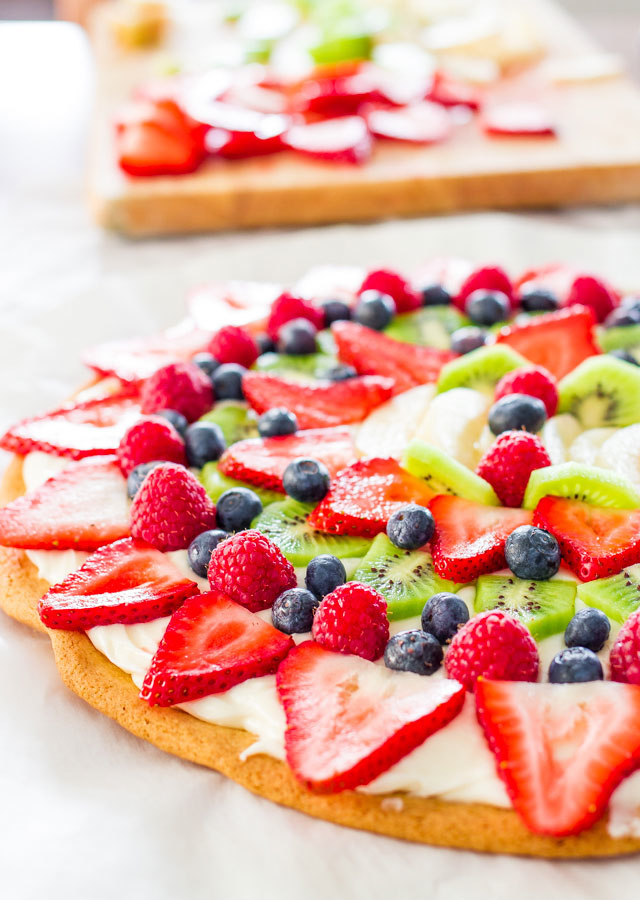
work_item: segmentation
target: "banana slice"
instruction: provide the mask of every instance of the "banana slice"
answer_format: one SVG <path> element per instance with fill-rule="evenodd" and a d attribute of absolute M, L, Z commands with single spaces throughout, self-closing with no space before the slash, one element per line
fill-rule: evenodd
<path fill-rule="evenodd" d="M 468 467 L 474 469 L 482 453 L 477 444 L 487 420 L 488 411 L 493 399 L 480 392 L 469 388 L 454 388 L 435 397 L 431 403 L 414 436 L 440 448 Z"/>
<path fill-rule="evenodd" d="M 596 464 L 609 469 L 625 477 L 636 487 L 640 487 L 640 424 L 635 424 L 624 428 L 616 429 L 616 433 L 604 442 L 597 456 Z"/>
<path fill-rule="evenodd" d="M 607 427 L 599 428 L 587 429 L 572 442 L 568 450 L 568 459 L 575 462 L 590 465 L 601 465 L 597 461 L 602 447 L 605 442 L 620 430 L 617 428 Z"/>
<path fill-rule="evenodd" d="M 401 457 L 407 444 L 415 437 L 418 427 L 435 395 L 436 390 L 435 385 L 429 384 L 419 386 L 398 395 L 373 411 L 362 423 L 357 433 L 356 444 L 359 451 L 366 456 Z"/>
<path fill-rule="evenodd" d="M 568 453 L 570 446 L 578 437 L 582 431 L 581 425 L 575 417 L 569 414 L 562 414 L 550 418 L 543 427 L 540 434 L 541 439 L 550 457 L 552 464 L 560 464 L 570 460 Z"/>

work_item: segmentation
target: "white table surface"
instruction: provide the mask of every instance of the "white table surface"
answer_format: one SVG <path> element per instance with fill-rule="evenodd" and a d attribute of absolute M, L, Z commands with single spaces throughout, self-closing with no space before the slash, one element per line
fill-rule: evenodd
<path fill-rule="evenodd" d="M 637 895 L 638 860 L 562 863 L 492 857 L 407 844 L 344 829 L 288 811 L 253 796 L 214 773 L 177 760 L 136 739 L 68 693 L 58 679 L 47 640 L 0 615 L 0 896 L 9 900 L 46 897 L 50 900 L 202 900 L 369 898 L 431 897 L 437 900 L 558 898 L 576 900 Z M 432 255 L 451 253 L 505 263 L 511 270 L 562 258 L 601 272 L 628 289 L 640 288 L 640 211 L 636 208 L 519 216 L 482 215 L 364 226 L 130 243 L 99 231 L 90 223 L 82 198 L 84 138 L 91 93 L 90 61 L 83 36 L 70 25 L 0 25 L 0 366 L 1 376 L 0 425 L 58 402 L 83 380 L 78 351 L 98 339 L 145 332 L 180 318 L 186 289 L 204 280 L 225 277 L 291 280 L 315 262 L 338 262 L 411 267 Z"/>

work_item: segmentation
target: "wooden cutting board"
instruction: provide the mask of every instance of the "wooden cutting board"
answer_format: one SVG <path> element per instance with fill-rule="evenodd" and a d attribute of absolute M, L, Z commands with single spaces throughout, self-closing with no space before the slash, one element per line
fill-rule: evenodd
<path fill-rule="evenodd" d="M 131 87 L 158 70 L 158 52 L 117 52 L 109 38 L 104 9 L 95 17 L 93 33 L 97 60 L 97 96 L 90 165 L 89 185 L 91 206 L 99 224 L 135 236 L 272 226 L 307 225 L 491 208 L 552 207 L 588 203 L 613 203 L 640 199 L 640 90 L 626 77 L 541 88 L 542 77 L 535 67 L 520 75 L 504 79 L 490 93 L 496 99 L 533 95 L 544 103 L 558 125 L 558 138 L 489 138 L 481 132 L 476 118 L 457 129 L 449 140 L 441 145 L 422 147 L 377 141 L 371 161 L 360 167 L 312 161 L 287 152 L 268 157 L 231 162 L 210 160 L 194 175 L 132 179 L 122 174 L 116 163 L 111 123 L 115 110 L 130 93 Z M 597 52 L 598 48 L 572 19 L 547 0 L 526 0 L 527 11 L 535 14 L 552 59 Z"/>

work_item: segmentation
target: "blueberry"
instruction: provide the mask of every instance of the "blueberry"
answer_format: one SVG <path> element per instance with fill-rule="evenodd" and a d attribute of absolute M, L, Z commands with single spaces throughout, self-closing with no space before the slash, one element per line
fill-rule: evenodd
<path fill-rule="evenodd" d="M 431 634 L 418 630 L 413 630 L 398 633 L 389 639 L 384 652 L 384 663 L 389 669 L 412 672 L 421 675 L 430 675 L 440 667 L 443 657 L 443 649 L 437 639 Z"/>
<path fill-rule="evenodd" d="M 357 376 L 357 372 L 352 366 L 345 364 L 337 364 L 328 370 L 324 375 L 325 378 L 334 382 L 347 380 Z"/>
<path fill-rule="evenodd" d="M 359 323 L 374 330 L 381 331 L 389 325 L 395 313 L 396 308 L 393 299 L 388 295 L 372 290 L 367 290 L 362 293 L 353 313 L 353 319 Z"/>
<path fill-rule="evenodd" d="M 271 612 L 273 625 L 285 635 L 310 632 L 315 612 L 321 602 L 311 591 L 300 588 L 292 588 L 279 595 L 274 602 Z"/>
<path fill-rule="evenodd" d="M 470 294 L 466 301 L 465 308 L 466 315 L 477 325 L 491 326 L 506 319 L 510 311 L 510 300 L 504 293 L 498 291 L 476 290 Z"/>
<path fill-rule="evenodd" d="M 321 306 L 324 312 L 325 320 L 325 327 L 329 327 L 334 321 L 351 320 L 351 309 L 347 303 L 343 301 L 334 299 L 328 299 L 321 302 Z"/>
<path fill-rule="evenodd" d="M 226 441 L 222 430 L 217 423 L 205 421 L 198 421 L 188 427 L 185 436 L 185 448 L 189 465 L 196 468 L 201 468 L 208 462 L 219 459 L 226 448 Z"/>
<path fill-rule="evenodd" d="M 522 309 L 527 312 L 542 312 L 553 311 L 557 309 L 559 305 L 559 298 L 551 291 L 544 288 L 533 288 L 521 294 L 520 301 Z"/>
<path fill-rule="evenodd" d="M 433 534 L 435 525 L 433 515 L 427 508 L 414 504 L 408 504 L 394 512 L 387 523 L 386 533 L 392 543 L 401 549 L 412 550 L 418 549 L 430 540 Z"/>
<path fill-rule="evenodd" d="M 219 366 L 214 372 L 212 376 L 212 383 L 216 399 L 220 400 L 225 399 L 244 399 L 242 384 L 243 375 L 247 372 L 246 368 L 238 364 L 232 363 L 227 363 Z"/>
<path fill-rule="evenodd" d="M 606 318 L 603 324 L 604 328 L 608 329 L 616 327 L 622 327 L 640 324 L 640 308 L 633 306 L 626 307 L 620 306 L 612 311 Z"/>
<path fill-rule="evenodd" d="M 232 532 L 241 531 L 248 528 L 255 517 L 259 515 L 263 509 L 262 502 L 256 493 L 249 488 L 241 487 L 236 487 L 229 489 L 221 494 L 217 501 L 216 508 L 216 518 L 218 523 L 225 531 Z"/>
<path fill-rule="evenodd" d="M 575 646 L 562 651 L 554 657 L 549 667 L 548 675 L 550 683 L 565 683 L 586 682 L 598 680 L 602 680 L 604 676 L 602 666 L 596 654 L 590 649 Z"/>
<path fill-rule="evenodd" d="M 260 355 L 267 353 L 276 352 L 276 344 L 267 333 L 262 333 L 256 336 L 256 342 L 259 349 Z"/>
<path fill-rule="evenodd" d="M 329 489 L 330 481 L 329 472 L 324 464 L 316 460 L 309 458 L 299 457 L 288 464 L 283 473 L 283 485 L 286 493 L 298 501 L 316 503 L 323 499 Z"/>
<path fill-rule="evenodd" d="M 466 623 L 469 619 L 469 611 L 467 606 L 461 598 L 455 594 L 447 592 L 441 592 L 432 596 L 426 603 L 421 616 L 421 623 L 423 631 L 431 634 L 442 644 L 449 642 L 457 632 L 460 626 Z"/>
<path fill-rule="evenodd" d="M 192 362 L 202 370 L 210 378 L 220 365 L 219 361 L 211 354 L 207 352 L 201 352 L 192 357 Z"/>
<path fill-rule="evenodd" d="M 311 322 L 303 318 L 298 318 L 285 323 L 280 329 L 278 335 L 277 349 L 279 353 L 290 355 L 308 355 L 317 352 L 317 343 L 316 339 L 317 331 Z"/>
<path fill-rule="evenodd" d="M 127 478 L 127 494 L 130 500 L 134 498 L 146 476 L 151 470 L 162 463 L 162 460 L 158 460 L 140 464 L 132 469 Z"/>
<path fill-rule="evenodd" d="M 227 532 L 218 529 L 203 532 L 193 539 L 188 548 L 187 555 L 190 567 L 198 576 L 203 578 L 207 577 L 209 563 L 213 550 L 217 547 L 220 542 L 224 540 L 229 536 Z"/>
<path fill-rule="evenodd" d="M 260 436 L 264 438 L 294 434 L 298 429 L 298 424 L 296 416 L 286 408 L 278 407 L 269 410 L 261 415 L 258 419 L 258 429 Z"/>
<path fill-rule="evenodd" d="M 640 365 L 638 361 L 631 353 L 626 350 L 622 349 L 616 349 L 608 352 L 608 354 L 620 360 L 631 364 L 636 366 Z"/>
<path fill-rule="evenodd" d="M 601 650 L 610 635 L 610 623 L 606 615 L 600 610 L 589 607 L 585 607 L 577 612 L 569 622 L 565 631 L 565 644 L 569 647 L 583 647 L 595 652 Z"/>
<path fill-rule="evenodd" d="M 437 284 L 433 284 L 424 287 L 420 290 L 423 306 L 428 306 L 449 305 L 452 299 L 450 293 L 442 286 Z"/>
<path fill-rule="evenodd" d="M 454 331 L 451 336 L 451 350 L 458 354 L 464 355 L 485 345 L 488 335 L 484 330 L 475 326 L 466 326 Z"/>
<path fill-rule="evenodd" d="M 558 542 L 552 534 L 545 530 L 536 526 L 524 525 L 515 529 L 508 537 L 505 544 L 505 559 L 508 566 L 517 577 L 526 580 L 547 580 L 557 573 L 561 562 L 561 554 Z"/>
<path fill-rule="evenodd" d="M 546 407 L 540 399 L 524 394 L 515 393 L 504 396 L 490 408 L 488 419 L 490 429 L 494 435 L 498 435 L 505 431 L 524 429 L 535 434 L 541 429 L 547 418 Z"/>
<path fill-rule="evenodd" d="M 346 582 L 346 570 L 341 560 L 331 554 L 322 554 L 309 561 L 305 576 L 305 584 L 308 590 L 321 599 L 336 588 Z"/>

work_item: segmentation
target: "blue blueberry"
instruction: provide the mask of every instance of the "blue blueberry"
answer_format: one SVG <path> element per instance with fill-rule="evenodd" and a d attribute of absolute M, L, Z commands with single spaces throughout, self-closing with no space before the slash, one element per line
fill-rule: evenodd
<path fill-rule="evenodd" d="M 323 499 L 329 489 L 330 481 L 329 472 L 324 464 L 314 459 L 299 457 L 288 464 L 283 474 L 283 484 L 285 491 L 288 495 L 301 502 L 316 503 Z"/>
<path fill-rule="evenodd" d="M 220 365 L 219 361 L 211 354 L 207 352 L 201 352 L 192 357 L 192 362 L 202 370 L 210 378 Z"/>
<path fill-rule="evenodd" d="M 205 421 L 198 421 L 188 427 L 185 434 L 185 446 L 187 458 L 189 465 L 196 468 L 202 468 L 207 462 L 218 460 L 226 448 L 226 442 L 223 431 L 217 423 Z"/>
<path fill-rule="evenodd" d="M 164 409 L 154 414 L 168 420 L 180 436 L 184 438 L 188 425 L 188 420 L 182 414 L 175 410 L 171 409 Z"/>
<path fill-rule="evenodd" d="M 300 588 L 292 588 L 279 595 L 273 605 L 271 612 L 273 625 L 284 634 L 294 634 L 310 632 L 315 612 L 320 603 L 318 597 L 308 590 Z"/>
<path fill-rule="evenodd" d="M 435 526 L 434 518 L 429 509 L 415 504 L 409 504 L 394 512 L 387 523 L 386 533 L 389 539 L 394 545 L 402 549 L 413 550 L 420 548 L 431 539 Z"/>
<path fill-rule="evenodd" d="M 253 519 L 261 513 L 263 509 L 262 502 L 256 493 L 249 488 L 241 487 L 236 487 L 229 489 L 221 494 L 216 503 L 216 519 L 221 528 L 229 532 L 236 532 L 249 528 Z"/>
<path fill-rule="evenodd" d="M 305 584 L 308 590 L 321 599 L 346 582 L 346 570 L 341 560 L 331 554 L 322 554 L 309 561 L 305 576 Z"/>
<path fill-rule="evenodd" d="M 264 438 L 294 434 L 298 429 L 298 423 L 295 414 L 285 408 L 277 407 L 269 410 L 261 415 L 258 419 L 258 429 L 260 436 Z"/>
<path fill-rule="evenodd" d="M 626 350 L 622 349 L 616 349 L 608 352 L 608 354 L 620 360 L 636 366 L 640 365 L 640 363 L 631 353 Z"/>
<path fill-rule="evenodd" d="M 443 658 L 443 650 L 441 645 L 433 635 L 419 630 L 412 630 L 399 633 L 391 637 L 386 646 L 384 653 L 384 663 L 389 669 L 412 672 L 421 675 L 430 675 L 441 666 Z"/>
<path fill-rule="evenodd" d="M 619 306 L 613 310 L 606 318 L 603 324 L 604 328 L 608 329 L 616 327 L 622 327 L 640 324 L 640 307 L 632 306 Z"/>
<path fill-rule="evenodd" d="M 547 418 L 546 407 L 540 399 L 524 394 L 515 393 L 504 396 L 500 399 L 490 408 L 488 418 L 489 427 L 494 435 L 498 435 L 505 431 L 512 430 L 526 430 L 535 434 L 541 429 Z"/>
<path fill-rule="evenodd" d="M 586 682 L 600 680 L 604 678 L 602 666 L 596 654 L 590 649 L 575 646 L 562 651 L 554 657 L 549 667 L 548 675 L 550 683 L 565 683 Z"/>
<path fill-rule="evenodd" d="M 466 604 L 458 595 L 448 592 L 441 592 L 432 596 L 426 603 L 422 613 L 421 620 L 422 630 L 434 636 L 442 644 L 449 642 L 457 632 L 460 626 L 466 623 L 469 619 L 469 611 Z"/>
<path fill-rule="evenodd" d="M 246 368 L 238 364 L 232 363 L 227 363 L 219 366 L 214 372 L 212 376 L 212 383 L 216 400 L 229 399 L 244 399 L 242 384 L 243 375 L 247 372 Z"/>
<path fill-rule="evenodd" d="M 162 460 L 158 460 L 140 464 L 132 469 L 127 478 L 127 494 L 130 499 L 134 499 L 146 475 L 154 468 L 162 463 Z"/>
<path fill-rule="evenodd" d="M 508 318 L 510 311 L 510 300 L 503 292 L 484 290 L 473 291 L 466 300 L 465 311 L 474 324 L 484 326 L 492 326 Z"/>
<path fill-rule="evenodd" d="M 298 318 L 285 323 L 280 329 L 278 335 L 277 349 L 279 353 L 289 355 L 308 355 L 317 352 L 316 329 L 312 323 L 304 318 Z"/>
<path fill-rule="evenodd" d="M 381 331 L 389 325 L 395 313 L 396 308 L 393 300 L 389 295 L 372 290 L 367 290 L 362 293 L 353 313 L 353 319 L 358 323 L 377 331 Z"/>
<path fill-rule="evenodd" d="M 346 364 L 337 364 L 328 370 L 324 375 L 328 380 L 336 382 L 350 379 L 357 376 L 357 373 L 354 367 Z"/>
<path fill-rule="evenodd" d="M 585 607 L 577 612 L 567 625 L 564 636 L 567 647 L 584 647 L 594 652 L 600 651 L 609 637 L 611 628 L 609 620 L 603 612 L 595 608 Z"/>
<path fill-rule="evenodd" d="M 475 326 L 466 326 L 454 331 L 451 335 L 451 350 L 457 354 L 464 355 L 485 345 L 488 335 L 484 330 Z"/>
<path fill-rule="evenodd" d="M 260 355 L 267 353 L 276 352 L 276 344 L 267 333 L 262 333 L 256 336 L 256 342 L 259 349 Z"/>
<path fill-rule="evenodd" d="M 188 562 L 191 568 L 199 577 L 206 578 L 211 555 L 220 542 L 224 540 L 229 536 L 227 532 L 218 529 L 203 532 L 195 538 L 190 544 L 187 551 Z"/>
<path fill-rule="evenodd" d="M 452 299 L 450 293 L 442 286 L 437 284 L 433 284 L 424 287 L 420 290 L 423 306 L 430 306 L 449 305 Z"/>
<path fill-rule="evenodd" d="M 558 542 L 554 536 L 544 529 L 529 525 L 523 525 L 515 529 L 508 537 L 505 544 L 505 559 L 508 566 L 517 577 L 526 580 L 547 580 L 557 573 L 561 562 L 561 554 Z"/>
<path fill-rule="evenodd" d="M 334 321 L 351 320 L 351 308 L 347 303 L 341 300 L 331 299 L 321 301 L 321 306 L 324 312 L 325 320 L 325 327 L 329 327 Z"/>
<path fill-rule="evenodd" d="M 553 311 L 557 309 L 559 305 L 559 298 L 551 291 L 544 288 L 533 288 L 521 294 L 520 301 L 522 309 L 526 312 L 544 312 Z"/>

